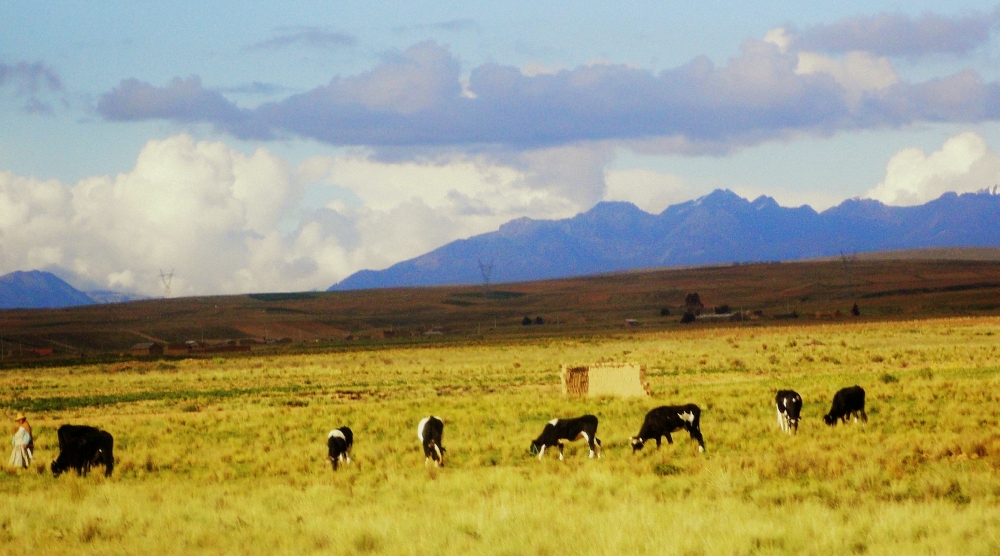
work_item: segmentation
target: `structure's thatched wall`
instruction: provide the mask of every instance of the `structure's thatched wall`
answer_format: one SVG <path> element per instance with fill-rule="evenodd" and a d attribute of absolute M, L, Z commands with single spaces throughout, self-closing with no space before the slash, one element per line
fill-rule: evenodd
<path fill-rule="evenodd" d="M 564 394 L 585 395 L 591 396 L 612 395 L 627 397 L 632 396 L 648 396 L 649 392 L 644 369 L 636 363 L 624 364 L 600 364 L 577 367 L 561 366 L 562 390 Z"/>

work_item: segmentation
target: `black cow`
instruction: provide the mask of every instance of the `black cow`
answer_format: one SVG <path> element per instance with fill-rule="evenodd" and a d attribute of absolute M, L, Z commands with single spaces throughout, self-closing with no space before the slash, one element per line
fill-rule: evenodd
<path fill-rule="evenodd" d="M 857 421 L 859 414 L 863 423 L 867 421 L 867 416 L 865 410 L 865 393 L 864 389 L 856 385 L 851 387 L 847 387 L 840 390 L 834 395 L 832 406 L 830 412 L 824 416 L 824 422 L 828 425 L 832 426 L 837 424 L 838 420 L 846 423 L 847 419 L 853 415 L 855 421 Z"/>
<path fill-rule="evenodd" d="M 443 466 L 444 462 L 443 453 L 446 451 L 442 444 L 443 422 L 439 417 L 430 416 L 421 420 L 418 425 L 417 431 L 417 435 L 422 444 L 425 456 L 425 467 L 430 460 L 434 461 L 435 466 Z"/>
<path fill-rule="evenodd" d="M 54 476 L 58 476 L 68 469 L 74 469 L 79 474 L 85 476 L 93 465 L 103 465 L 105 469 L 105 476 L 109 477 L 114 469 L 113 438 L 110 433 L 90 426 L 62 425 L 57 432 L 60 452 L 57 458 L 51 465 L 51 470 Z"/>
<path fill-rule="evenodd" d="M 537 454 L 540 462 L 544 454 L 545 448 L 549 446 L 559 446 L 559 461 L 563 460 L 564 440 L 573 441 L 583 439 L 588 442 L 590 450 L 589 458 L 600 457 L 601 442 L 596 436 L 598 424 L 598 418 L 593 415 L 586 415 L 571 419 L 554 419 L 546 424 L 540 436 L 531 443 L 530 452 L 531 456 Z"/>
<path fill-rule="evenodd" d="M 353 445 L 353 434 L 351 428 L 344 426 L 329 432 L 327 441 L 328 449 L 328 455 L 327 459 L 331 462 L 333 470 L 337 471 L 339 462 L 344 461 L 349 465 L 351 461 L 350 455 Z"/>
<path fill-rule="evenodd" d="M 646 415 L 643 423 L 637 436 L 631 438 L 631 444 L 634 452 L 642 449 L 646 441 L 655 439 L 657 448 L 661 447 L 661 437 L 665 436 L 669 444 L 674 443 L 670 433 L 683 429 L 688 431 L 691 438 L 699 442 L 699 451 L 704 452 L 705 448 L 702 434 L 700 430 L 700 409 L 695 403 L 678 406 L 663 406 L 650 410 Z"/>
<path fill-rule="evenodd" d="M 802 404 L 802 398 L 797 392 L 789 390 L 778 390 L 775 401 L 778 423 L 781 430 L 789 434 L 797 433 L 797 428 L 799 423 Z"/>

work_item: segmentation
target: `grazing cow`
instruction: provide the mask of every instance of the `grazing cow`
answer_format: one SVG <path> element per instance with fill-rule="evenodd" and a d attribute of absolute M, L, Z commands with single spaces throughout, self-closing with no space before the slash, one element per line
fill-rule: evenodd
<path fill-rule="evenodd" d="M 781 430 L 789 434 L 797 433 L 797 428 L 799 423 L 802 404 L 802 398 L 797 392 L 789 390 L 778 390 L 775 401 L 778 423 Z"/>
<path fill-rule="evenodd" d="M 598 424 L 598 417 L 591 415 L 586 415 L 571 419 L 554 419 L 546 424 L 540 436 L 531 443 L 530 452 L 531 456 L 537 454 L 540 462 L 544 454 L 545 448 L 549 446 L 559 446 L 559 461 L 563 460 L 564 439 L 571 441 L 583 439 L 588 442 L 590 450 L 589 458 L 600 457 L 601 442 L 596 436 Z"/>
<path fill-rule="evenodd" d="M 351 429 L 345 426 L 329 432 L 327 441 L 328 449 L 328 455 L 327 459 L 331 462 L 333 470 L 337 471 L 339 462 L 343 461 L 348 464 L 351 462 L 350 453 L 353 446 L 353 434 Z"/>
<path fill-rule="evenodd" d="M 691 439 L 698 440 L 700 453 L 705 451 L 704 441 L 700 428 L 700 409 L 695 403 L 678 406 L 663 406 L 650 410 L 646 415 L 638 435 L 631 438 L 631 444 L 634 452 L 642 449 L 646 441 L 655 439 L 657 448 L 661 447 L 661 437 L 665 436 L 669 444 L 673 443 L 671 433 L 682 429 L 689 431 Z"/>
<path fill-rule="evenodd" d="M 851 387 L 847 387 L 840 390 L 834 395 L 832 406 L 830 412 L 824 416 L 824 422 L 828 425 L 832 426 L 837 424 L 838 420 L 846 423 L 847 419 L 853 415 L 856 423 L 859 414 L 863 423 L 867 421 L 867 416 L 865 410 L 865 393 L 864 389 L 856 385 Z"/>
<path fill-rule="evenodd" d="M 106 478 L 111 475 L 114 467 L 113 436 L 107 432 L 90 426 L 62 425 L 57 432 L 60 452 L 57 458 L 51 465 L 51 470 L 54 476 L 58 476 L 68 469 L 74 469 L 79 474 L 85 476 L 93 465 L 104 465 Z"/>
<path fill-rule="evenodd" d="M 421 420 L 418 425 L 417 431 L 417 435 L 422 444 L 425 456 L 425 467 L 432 459 L 434 462 L 435 466 L 443 466 L 444 462 L 443 453 L 446 451 L 442 444 L 443 422 L 439 417 L 430 416 Z"/>

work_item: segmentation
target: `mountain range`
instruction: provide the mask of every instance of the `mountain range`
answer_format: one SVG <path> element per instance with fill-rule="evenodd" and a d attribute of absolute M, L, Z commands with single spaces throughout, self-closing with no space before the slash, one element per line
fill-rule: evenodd
<path fill-rule="evenodd" d="M 793 208 L 781 207 L 773 198 L 761 196 L 751 202 L 728 190 L 717 190 L 704 197 L 669 207 L 657 215 L 647 213 L 627 202 L 603 202 L 575 217 L 559 220 L 516 219 L 501 226 L 500 230 L 449 243 L 428 253 L 381 270 L 361 270 L 330 287 L 330 291 L 409 286 L 514 282 L 660 267 L 802 259 L 876 251 L 944 247 L 975 247 L 1000 246 L 1000 195 L 990 191 L 962 194 L 948 193 L 923 205 L 907 207 L 889 206 L 871 199 L 851 199 L 820 213 L 807 206 Z"/>

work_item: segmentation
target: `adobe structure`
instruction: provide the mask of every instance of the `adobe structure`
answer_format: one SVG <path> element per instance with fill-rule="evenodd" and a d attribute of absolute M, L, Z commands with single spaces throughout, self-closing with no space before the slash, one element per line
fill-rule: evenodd
<path fill-rule="evenodd" d="M 620 364 L 603 363 L 587 366 L 572 367 L 565 365 L 561 365 L 562 394 L 597 396 L 611 395 L 626 397 L 645 397 L 650 395 L 649 384 L 646 379 L 645 371 L 638 363 L 626 363 Z"/>

